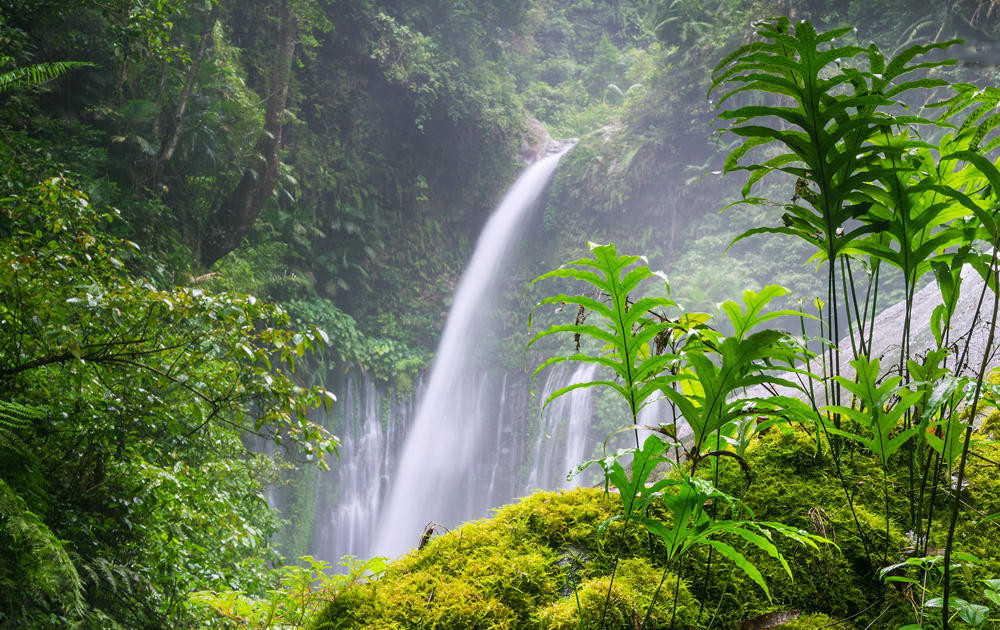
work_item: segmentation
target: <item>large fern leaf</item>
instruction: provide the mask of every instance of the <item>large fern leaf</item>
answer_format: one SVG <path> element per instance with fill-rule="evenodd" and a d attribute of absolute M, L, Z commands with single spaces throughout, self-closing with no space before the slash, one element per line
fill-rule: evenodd
<path fill-rule="evenodd" d="M 14 558 L 8 558 L 4 561 L 17 562 L 24 572 L 23 579 L 42 597 L 57 604 L 68 617 L 77 618 L 83 613 L 84 607 L 82 582 L 62 543 L 36 514 L 29 510 L 26 503 L 4 480 L 0 478 L 0 527 L 14 543 Z"/>
<path fill-rule="evenodd" d="M 780 105 L 752 104 L 721 112 L 720 119 L 731 121 L 730 132 L 746 138 L 727 160 L 726 170 L 748 170 L 752 174 L 743 195 L 748 196 L 750 186 L 771 172 L 783 172 L 799 178 L 806 186 L 795 195 L 802 202 L 787 204 L 784 226 L 759 228 L 740 235 L 737 240 L 755 233 L 767 232 L 797 235 L 818 247 L 818 257 L 832 260 L 843 253 L 855 240 L 876 229 L 870 222 L 845 230 L 849 220 L 860 218 L 867 208 L 865 185 L 892 172 L 886 161 L 900 156 L 902 149 L 890 143 L 873 145 L 870 141 L 902 123 L 889 109 L 898 97 L 911 90 L 945 85 L 942 80 L 925 78 L 902 80 L 913 72 L 951 63 L 947 61 L 913 62 L 925 53 L 950 46 L 954 41 L 909 47 L 888 61 L 877 48 L 835 44 L 849 29 L 819 33 L 805 20 L 793 26 L 786 17 L 762 23 L 757 30 L 760 41 L 742 47 L 724 59 L 715 69 L 710 92 L 725 87 L 719 105 L 745 92 L 779 101 Z M 760 163 L 739 164 L 756 148 L 777 143 L 783 152 Z M 906 122 L 932 122 L 911 115 Z"/>
<path fill-rule="evenodd" d="M 38 85 L 59 77 L 76 68 L 92 66 L 93 64 L 86 62 L 66 61 L 68 62 L 51 62 L 18 67 L 8 71 L 0 73 L 0 94 L 14 88 Z M 10 57 L 0 56 L 0 64 L 8 64 L 13 61 Z"/>
<path fill-rule="evenodd" d="M 31 425 L 45 417 L 44 411 L 36 408 L 16 403 L 0 400 L 0 455 L 5 452 L 24 456 L 28 455 L 28 449 L 21 435 L 29 429 Z"/>

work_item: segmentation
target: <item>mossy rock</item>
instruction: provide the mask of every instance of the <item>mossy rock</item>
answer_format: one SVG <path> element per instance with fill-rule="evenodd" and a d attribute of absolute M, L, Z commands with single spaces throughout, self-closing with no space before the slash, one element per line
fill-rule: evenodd
<path fill-rule="evenodd" d="M 523 533 L 535 541 L 551 547 L 588 546 L 594 542 L 600 524 L 620 511 L 621 503 L 617 495 L 609 495 L 598 489 L 581 488 L 567 492 L 539 492 L 524 498 L 518 502 L 504 507 L 497 511 L 496 518 L 514 526 L 523 528 Z"/>
<path fill-rule="evenodd" d="M 817 630 L 823 628 L 830 628 L 835 627 L 839 629 L 848 629 L 854 626 L 844 622 L 838 622 L 838 620 L 824 614 L 806 614 L 798 617 L 780 626 L 783 630 Z"/>
<path fill-rule="evenodd" d="M 315 628 L 344 628 L 531 629 L 548 630 L 580 628 L 581 615 L 586 628 L 599 627 L 602 614 L 608 628 L 633 629 L 653 603 L 648 628 L 669 628 L 672 616 L 677 628 L 728 627 L 772 613 L 801 609 L 802 614 L 783 628 L 820 628 L 844 619 L 838 627 L 899 627 L 912 622 L 912 610 L 899 583 L 884 585 L 877 576 L 880 567 L 902 561 L 910 544 L 899 522 L 885 519 L 884 483 L 896 489 L 889 499 L 891 513 L 902 518 L 906 514 L 903 478 L 883 479 L 879 462 L 859 449 L 840 460 L 854 501 L 850 509 L 826 447 L 818 453 L 814 437 L 797 428 L 787 433 L 774 429 L 759 437 L 746 454 L 753 482 L 727 457 L 718 469 L 718 487 L 742 497 L 758 522 L 774 521 L 831 539 L 836 545 L 807 546 L 775 534 L 774 541 L 791 567 L 791 576 L 769 555 L 736 537 L 723 538 L 758 568 L 769 587 L 770 599 L 751 578 L 715 553 L 708 572 L 708 547 L 690 547 L 668 574 L 654 602 L 653 594 L 664 574 L 662 544 L 631 521 L 626 531 L 622 519 L 607 520 L 621 513 L 621 498 L 595 489 L 537 493 L 498 510 L 494 518 L 466 524 L 393 563 L 379 580 L 340 592 L 316 620 Z M 999 445 L 981 443 L 967 466 L 969 484 L 963 499 L 978 511 L 963 509 L 958 525 L 955 550 L 974 554 L 982 560 L 971 574 L 956 577 L 956 595 L 981 604 L 981 579 L 1000 576 L 997 522 L 985 516 L 1000 513 Z M 943 545 L 945 503 L 941 498 L 932 538 L 935 545 Z M 668 521 L 670 516 L 652 508 L 648 516 Z M 712 466 L 706 462 L 697 474 L 715 476 Z M 675 574 L 680 576 L 674 612 Z M 603 608 L 610 589 L 611 597 L 606 615 Z"/>
<path fill-rule="evenodd" d="M 354 587 L 349 597 L 339 597 L 317 616 L 314 629 L 426 627 L 444 630 L 474 628 L 494 630 L 533 627 L 538 611 L 558 600 L 569 584 L 568 557 L 581 556 L 589 563 L 594 557 L 601 557 L 598 567 L 610 562 L 601 553 L 597 531 L 600 524 L 619 510 L 620 501 L 597 490 L 580 489 L 568 492 L 540 492 L 499 510 L 494 518 L 467 523 L 455 531 L 431 540 L 424 549 L 415 551 L 393 563 L 379 581 Z"/>
<path fill-rule="evenodd" d="M 955 550 L 972 554 L 981 560 L 974 569 L 976 579 L 1000 578 L 1000 520 L 990 517 L 1000 513 L 1000 469 L 995 462 L 1000 462 L 1000 444 L 983 444 L 975 452 L 982 457 L 970 455 L 966 468 L 967 485 L 962 492 L 962 499 L 966 506 L 973 506 L 975 510 L 964 508 L 956 525 Z M 934 533 L 934 542 L 943 547 L 946 538 L 944 518 Z M 980 604 L 979 597 L 971 596 L 970 600 Z M 976 583 L 974 591 L 981 590 Z"/>
<path fill-rule="evenodd" d="M 612 583 L 611 576 L 604 576 L 586 581 L 577 588 L 574 594 L 563 598 L 540 611 L 538 617 L 538 628 L 546 630 L 578 630 L 581 626 L 587 628 L 605 628 L 609 630 L 632 630 L 637 627 L 658 628 L 676 627 L 683 628 L 695 626 L 699 604 L 690 594 L 684 582 L 677 584 L 677 577 L 654 567 L 645 559 L 632 558 L 621 561 Z M 662 585 L 654 603 L 653 596 L 662 579 Z M 674 606 L 674 592 L 677 588 L 676 610 Z M 642 626 L 648 612 L 649 622 Z"/>
<path fill-rule="evenodd" d="M 752 480 L 748 490 L 743 471 L 726 461 L 720 471 L 719 486 L 735 495 L 746 491 L 743 499 L 757 521 L 774 521 L 832 540 L 835 544 L 811 548 L 776 535 L 773 540 L 790 565 L 792 576 L 765 553 L 736 539 L 726 539 L 759 569 L 769 587 L 771 599 L 746 574 L 715 557 L 711 574 L 707 573 L 708 550 L 693 549 L 685 563 L 693 568 L 684 572 L 693 594 L 717 612 L 716 626 L 727 627 L 761 615 L 784 610 L 802 610 L 806 613 L 823 613 L 842 619 L 859 612 L 875 601 L 884 586 L 873 577 L 884 555 L 896 559 L 906 543 L 899 524 L 890 519 L 886 543 L 886 518 L 869 502 L 884 501 L 884 495 L 863 493 L 864 502 L 856 500 L 852 514 L 828 456 L 818 453 L 815 438 L 798 429 L 785 433 L 774 428 L 758 438 L 745 454 Z M 871 459 L 856 455 L 850 463 L 841 463 L 849 476 L 871 486 L 872 475 L 881 474 Z M 869 545 L 868 551 L 858 532 L 858 523 Z M 878 554 L 870 547 L 878 545 Z"/>

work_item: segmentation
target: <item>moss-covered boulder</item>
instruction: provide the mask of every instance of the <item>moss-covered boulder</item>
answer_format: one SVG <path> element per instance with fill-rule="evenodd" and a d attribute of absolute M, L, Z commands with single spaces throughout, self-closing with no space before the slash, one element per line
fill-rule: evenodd
<path fill-rule="evenodd" d="M 596 490 L 583 489 L 570 492 L 541 492 L 499 510 L 495 517 L 465 524 L 460 529 L 430 541 L 422 550 L 415 551 L 392 565 L 381 580 L 354 588 L 351 594 L 337 598 L 317 619 L 314 628 L 381 628 L 418 627 L 448 629 L 482 628 L 489 629 L 537 627 L 538 612 L 571 593 L 574 567 L 602 554 L 596 528 L 615 513 L 621 502 Z"/>
<path fill-rule="evenodd" d="M 833 541 L 813 548 L 775 534 L 774 541 L 789 564 L 791 576 L 769 555 L 738 537 L 723 538 L 758 568 L 769 586 L 770 598 L 748 575 L 704 546 L 691 547 L 673 566 L 663 567 L 664 545 L 632 521 L 624 530 L 619 496 L 594 489 L 537 493 L 500 509 L 493 518 L 466 524 L 393 563 L 380 579 L 339 592 L 315 620 L 314 629 L 356 628 L 523 629 L 748 628 L 762 620 L 795 615 L 776 628 L 899 627 L 913 622 L 913 601 L 920 601 L 912 583 L 881 581 L 878 570 L 912 556 L 913 540 L 899 521 L 907 513 L 906 482 L 899 471 L 884 478 L 877 460 L 858 450 L 841 457 L 841 482 L 826 445 L 817 450 L 815 436 L 797 428 L 793 431 L 769 430 L 745 452 L 750 477 L 730 458 L 720 458 L 718 471 L 703 463 L 697 474 L 714 477 L 719 487 L 744 499 L 747 518 L 778 522 Z M 983 441 L 969 463 L 964 502 L 977 508 L 963 511 L 958 526 L 956 550 L 973 553 L 980 561 L 957 574 L 954 593 L 970 602 L 983 603 L 983 579 L 1000 576 L 1000 528 L 991 516 L 1000 512 L 1000 447 Z M 931 546 L 943 546 L 945 499 L 942 495 L 931 537 Z M 890 518 L 885 518 L 886 488 L 890 488 Z M 648 515 L 669 520 L 669 516 L 653 510 Z"/>
<path fill-rule="evenodd" d="M 637 627 L 668 628 L 673 618 L 676 628 L 695 627 L 698 613 L 698 602 L 692 597 L 683 581 L 678 584 L 677 576 L 661 571 L 644 558 L 629 558 L 619 564 L 613 582 L 610 575 L 593 578 L 576 587 L 572 595 L 560 599 L 539 612 L 537 627 L 549 630 L 577 630 L 581 627 L 632 630 Z"/>

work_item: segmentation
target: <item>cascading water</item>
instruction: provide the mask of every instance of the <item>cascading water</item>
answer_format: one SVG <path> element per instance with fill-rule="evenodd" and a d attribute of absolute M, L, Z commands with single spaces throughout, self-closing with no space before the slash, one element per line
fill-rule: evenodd
<path fill-rule="evenodd" d="M 588 438 L 593 414 L 591 388 L 581 388 L 555 399 L 545 409 L 540 409 L 541 425 L 535 444 L 534 455 L 534 465 L 528 479 L 527 490 L 538 489 L 568 488 L 577 485 L 576 481 L 567 480 L 567 474 L 576 468 L 589 454 L 589 447 L 593 444 Z M 543 406 L 553 392 L 574 384 L 593 381 L 598 366 L 591 363 L 583 363 L 574 367 L 564 363 L 552 369 L 541 392 L 539 405 Z"/>
<path fill-rule="evenodd" d="M 502 392 L 514 389 L 491 387 L 499 375 L 490 376 L 469 362 L 482 333 L 478 325 L 479 316 L 488 306 L 510 249 L 521 233 L 526 213 L 535 206 L 553 174 L 563 152 L 543 158 L 529 167 L 509 190 L 480 235 L 472 260 L 461 278 L 438 350 L 428 385 L 407 438 L 385 508 L 381 512 L 374 553 L 394 557 L 415 546 L 427 522 L 434 521 L 450 527 L 470 518 L 484 516 L 486 508 L 513 497 L 498 490 L 497 456 L 509 462 L 513 469 L 521 459 L 514 453 L 498 453 L 501 447 L 493 442 L 503 430 L 504 406 L 509 404 Z M 517 439 L 503 443 L 517 444 Z"/>
<path fill-rule="evenodd" d="M 401 396 L 391 391 L 380 391 L 369 377 L 359 375 L 348 377 L 344 383 L 341 403 L 343 412 L 336 431 L 341 439 L 340 456 L 316 486 L 316 517 L 309 547 L 310 555 L 332 562 L 344 555 L 367 556 L 373 542 L 371 523 L 377 516 L 386 492 L 388 480 L 392 475 L 400 445 L 398 434 L 403 433 L 412 414 L 411 396 Z"/>

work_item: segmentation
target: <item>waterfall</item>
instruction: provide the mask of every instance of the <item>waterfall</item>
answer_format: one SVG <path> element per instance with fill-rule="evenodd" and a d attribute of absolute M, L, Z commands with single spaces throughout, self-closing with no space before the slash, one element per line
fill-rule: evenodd
<path fill-rule="evenodd" d="M 490 375 L 469 362 L 483 332 L 478 325 L 481 314 L 488 306 L 509 251 L 520 235 L 526 213 L 536 204 L 554 172 L 562 153 L 543 158 L 526 169 L 510 189 L 484 227 L 471 260 L 459 284 L 436 355 L 429 382 L 406 441 L 384 509 L 380 513 L 374 553 L 395 557 L 416 545 L 425 525 L 432 520 L 449 528 L 471 518 L 480 517 L 497 500 L 510 500 L 499 492 L 496 466 L 488 465 L 499 456 L 515 469 L 519 460 L 514 453 L 500 454 L 501 446 L 493 442 L 504 429 L 497 424 L 504 420 L 505 396 L 496 394 L 509 388 L 495 386 L 498 375 Z"/>
<path fill-rule="evenodd" d="M 593 414 L 591 388 L 583 388 L 575 390 L 554 400 L 545 408 L 545 402 L 553 392 L 573 384 L 593 381 L 598 365 L 590 363 L 582 363 L 574 367 L 564 362 L 552 369 L 541 392 L 539 406 L 541 425 L 535 443 L 533 463 L 526 490 L 540 489 L 567 488 L 575 486 L 579 482 L 567 480 L 567 474 L 573 470 L 590 455 L 589 448 L 593 446 L 593 441 L 588 439 Z"/>
<path fill-rule="evenodd" d="M 407 423 L 412 416 L 412 403 L 409 396 L 402 396 L 391 390 L 380 391 L 370 377 L 349 375 L 343 385 L 342 415 L 335 430 L 341 440 L 339 455 L 328 473 L 317 473 L 322 476 L 315 486 L 316 500 L 316 513 L 309 549 L 310 555 L 335 563 L 342 555 L 369 556 L 373 541 L 371 523 L 376 520 L 387 489 L 388 481 L 392 476 L 399 449 L 399 433 L 405 431 Z"/>

